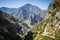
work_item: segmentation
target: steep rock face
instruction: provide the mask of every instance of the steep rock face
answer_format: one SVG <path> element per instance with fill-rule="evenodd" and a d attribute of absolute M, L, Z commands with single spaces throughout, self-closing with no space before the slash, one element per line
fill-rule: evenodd
<path fill-rule="evenodd" d="M 54 38 L 58 38 L 56 40 L 60 40 L 60 38 L 59 37 L 60 37 L 60 34 L 59 34 L 60 32 L 59 31 L 60 31 L 60 16 L 59 15 L 60 15 L 60 0 L 54 0 L 52 1 L 52 4 L 50 4 L 49 8 L 48 8 L 48 12 L 47 13 L 48 15 L 45 16 L 48 16 L 49 18 L 47 18 L 44 20 L 49 19 L 48 24 L 46 24 L 46 28 L 45 28 L 46 30 L 44 31 L 46 33 L 46 35 L 48 35 Z M 48 31 L 49 30 L 49 31 Z M 59 35 L 59 36 L 58 35 Z"/>
<path fill-rule="evenodd" d="M 59 17 L 60 13 L 60 0 L 52 0 L 52 1 L 49 6 L 48 9 L 47 14 L 42 22 L 36 25 L 32 30 L 33 34 L 34 32 L 33 37 L 34 37 L 33 40 L 60 40 L 60 33 L 59 35 L 60 31 L 60 15 Z"/>

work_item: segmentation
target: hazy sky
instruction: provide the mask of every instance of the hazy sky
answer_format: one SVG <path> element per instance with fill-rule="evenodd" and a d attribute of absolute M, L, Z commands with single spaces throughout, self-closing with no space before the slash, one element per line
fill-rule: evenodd
<path fill-rule="evenodd" d="M 28 3 L 35 5 L 44 10 L 46 10 L 47 9 L 49 4 L 51 1 L 52 0 L 0 0 L 0 7 L 6 7 L 13 8 L 17 8 L 22 6 Z"/>

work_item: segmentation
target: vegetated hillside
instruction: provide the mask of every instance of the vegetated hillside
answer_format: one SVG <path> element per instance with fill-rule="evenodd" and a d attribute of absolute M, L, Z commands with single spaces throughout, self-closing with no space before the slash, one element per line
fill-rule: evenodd
<path fill-rule="evenodd" d="M 4 12 L 0 11 L 0 40 L 22 40 L 22 37 L 18 34 L 20 34 L 18 30 L 22 28 L 18 25 L 16 23 L 12 17 L 8 14 Z"/>
<path fill-rule="evenodd" d="M 44 19 L 41 23 L 35 25 L 31 31 L 30 35 L 32 32 L 33 37 L 32 35 L 32 40 L 60 40 L 60 0 L 52 0 L 52 1 L 49 6 L 47 12 L 47 13 Z M 28 38 L 28 37 L 27 36 L 27 38 Z"/>

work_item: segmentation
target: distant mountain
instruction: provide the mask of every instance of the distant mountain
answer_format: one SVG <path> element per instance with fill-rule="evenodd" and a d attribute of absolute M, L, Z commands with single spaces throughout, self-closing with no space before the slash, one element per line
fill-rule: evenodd
<path fill-rule="evenodd" d="M 2 11 L 10 14 L 16 10 L 16 8 L 12 8 L 2 7 L 0 9 Z"/>
<path fill-rule="evenodd" d="M 13 16 L 20 21 L 22 21 L 28 24 L 29 25 L 33 25 L 37 23 L 42 21 L 46 13 L 46 11 L 39 8 L 33 5 L 28 3 L 29 4 L 26 4 L 23 6 L 15 10 L 16 11 L 12 13 Z"/>

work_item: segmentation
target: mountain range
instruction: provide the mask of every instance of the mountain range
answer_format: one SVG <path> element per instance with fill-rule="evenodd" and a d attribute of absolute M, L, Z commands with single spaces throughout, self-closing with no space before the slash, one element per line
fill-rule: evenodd
<path fill-rule="evenodd" d="M 25 4 L 24 6 L 17 8 L 10 8 L 4 7 L 0 8 L 0 10 L 9 14 L 15 18 L 19 21 L 21 21 L 25 23 L 31 27 L 31 25 L 33 25 L 43 20 L 44 16 L 45 18 L 46 11 L 41 9 L 38 7 L 28 3 L 29 4 Z"/>

